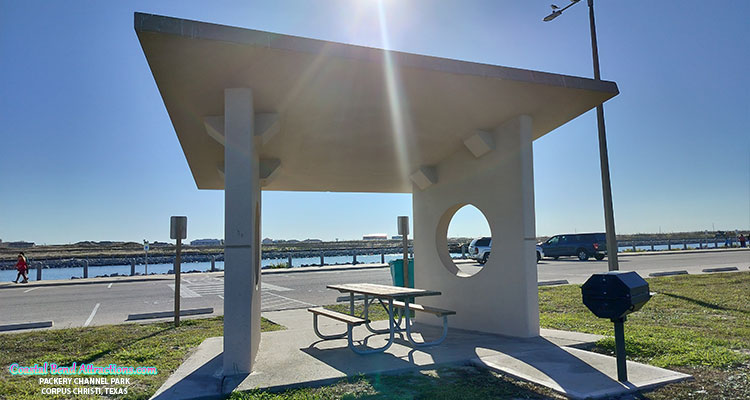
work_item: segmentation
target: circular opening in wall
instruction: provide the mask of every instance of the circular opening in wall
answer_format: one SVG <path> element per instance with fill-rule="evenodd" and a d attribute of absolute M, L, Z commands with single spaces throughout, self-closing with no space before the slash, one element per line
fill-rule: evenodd
<path fill-rule="evenodd" d="M 469 277 L 481 272 L 491 257 L 491 247 L 492 235 L 489 223 L 484 214 L 476 206 L 469 204 L 463 204 L 452 207 L 445 213 L 441 220 L 438 236 L 438 249 L 443 249 L 443 253 L 439 256 L 448 270 L 460 277 Z"/>

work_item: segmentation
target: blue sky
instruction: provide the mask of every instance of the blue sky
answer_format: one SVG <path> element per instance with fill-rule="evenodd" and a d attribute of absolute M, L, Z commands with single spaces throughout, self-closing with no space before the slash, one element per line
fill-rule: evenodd
<path fill-rule="evenodd" d="M 133 12 L 145 12 L 382 48 L 376 0 L 258 1 L 0 1 L 0 239 L 56 244 L 87 240 L 168 240 L 169 215 L 188 215 L 188 238 L 223 237 L 223 192 L 197 190 L 134 31 Z M 705 1 L 597 1 L 597 26 L 603 79 L 617 81 L 621 93 L 605 105 L 616 223 L 618 233 L 726 229 L 750 230 L 750 47 L 749 3 L 745 0 Z M 390 46 L 394 50 L 588 77 L 592 76 L 587 7 L 584 0 L 550 23 L 541 22 L 550 11 L 548 0 L 514 1 L 385 0 Z M 604 231 L 595 114 L 590 112 L 534 142 L 537 235 L 577 231 Z M 412 215 L 410 194 L 355 194 L 263 192 L 263 237 L 346 239 L 377 232 L 396 234 L 396 215 Z M 489 233 L 479 212 L 460 211 L 450 226 L 449 235 L 474 236 Z"/>

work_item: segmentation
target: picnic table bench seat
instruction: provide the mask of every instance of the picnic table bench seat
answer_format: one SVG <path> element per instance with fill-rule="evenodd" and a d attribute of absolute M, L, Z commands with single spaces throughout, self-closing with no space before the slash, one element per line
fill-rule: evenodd
<path fill-rule="evenodd" d="M 367 354 L 385 351 L 393 343 L 393 329 L 390 330 L 390 338 L 388 343 L 384 346 L 380 348 L 363 350 L 358 349 L 354 346 L 352 333 L 354 326 L 370 323 L 368 319 L 362 318 L 352 315 L 338 312 L 321 307 L 307 308 L 313 315 L 313 325 L 314 331 L 319 338 L 326 340 L 347 337 L 348 341 L 348 345 L 351 350 L 358 354 Z M 318 326 L 318 317 L 321 315 L 347 324 L 347 331 L 341 334 L 325 335 L 320 332 Z"/>
<path fill-rule="evenodd" d="M 326 317 L 346 323 L 349 325 L 357 326 L 365 323 L 370 321 L 365 319 L 352 315 L 339 312 L 321 307 L 316 307 L 314 308 L 308 308 L 308 311 L 316 315 L 322 315 Z"/>
<path fill-rule="evenodd" d="M 455 311 L 428 306 L 418 304 L 409 302 L 409 309 L 411 310 L 429 313 L 433 314 L 439 317 L 450 315 L 455 315 L 456 313 Z M 405 303 L 400 301 L 393 301 L 393 306 L 399 308 L 405 308 Z"/>

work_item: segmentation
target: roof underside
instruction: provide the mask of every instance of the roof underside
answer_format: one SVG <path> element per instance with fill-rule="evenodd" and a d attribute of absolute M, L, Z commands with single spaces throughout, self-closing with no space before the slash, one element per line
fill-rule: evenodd
<path fill-rule="evenodd" d="M 533 133 L 535 140 L 619 93 L 615 83 L 554 74 L 375 49 L 153 15 L 135 13 L 135 29 L 199 189 L 223 189 L 223 144 L 207 133 L 206 118 L 223 116 L 224 88 L 252 88 L 255 113 L 276 113 L 278 131 L 259 149 L 261 158 L 281 163 L 271 179 L 264 181 L 264 190 L 360 192 L 412 192 L 412 185 L 408 174 L 423 166 L 435 165 L 456 151 L 469 151 L 462 142 L 479 130 L 490 131 L 512 117 L 525 114 L 533 117 Z M 389 93 L 389 70 L 393 72 L 395 90 Z M 385 55 L 390 55 L 390 70 Z"/>

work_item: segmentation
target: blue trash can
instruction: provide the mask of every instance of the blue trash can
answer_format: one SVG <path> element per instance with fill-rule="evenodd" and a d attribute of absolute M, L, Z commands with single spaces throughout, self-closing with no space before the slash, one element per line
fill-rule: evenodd
<path fill-rule="evenodd" d="M 397 259 L 389 262 L 390 270 L 392 281 L 394 286 L 404 287 L 403 270 L 403 259 Z M 414 288 L 414 259 L 409 259 L 408 262 L 409 283 L 408 287 Z"/>

